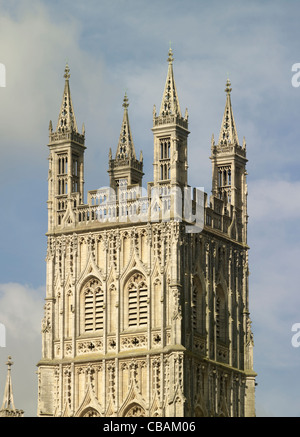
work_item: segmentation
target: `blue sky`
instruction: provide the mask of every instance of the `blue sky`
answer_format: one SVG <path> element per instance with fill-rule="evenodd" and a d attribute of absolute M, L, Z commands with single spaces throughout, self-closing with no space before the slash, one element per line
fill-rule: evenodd
<path fill-rule="evenodd" d="M 189 110 L 189 183 L 193 186 L 203 186 L 208 194 L 211 190 L 210 138 L 213 132 L 218 138 L 225 102 L 224 88 L 228 75 L 232 84 L 232 103 L 240 141 L 246 136 L 248 161 L 250 273 L 250 307 L 255 344 L 254 366 L 257 373 L 256 408 L 258 416 L 300 416 L 300 348 L 291 347 L 292 325 L 300 322 L 300 278 L 299 259 L 300 177 L 299 173 L 300 89 L 292 86 L 292 65 L 300 61 L 299 43 L 300 37 L 300 4 L 297 0 L 247 1 L 156 0 L 44 1 L 40 0 L 0 1 L 0 62 L 6 66 L 6 88 L 0 88 L 0 230 L 0 322 L 5 324 L 7 332 L 6 348 L 0 348 L 0 401 L 4 388 L 7 355 L 11 354 L 15 363 L 12 369 L 16 407 L 25 409 L 28 416 L 36 416 L 37 382 L 35 366 L 41 355 L 40 326 L 44 300 L 47 215 L 48 127 L 50 118 L 56 126 L 64 86 L 63 71 L 67 60 L 71 70 L 71 91 L 78 125 L 86 123 L 85 192 L 108 184 L 107 164 L 109 147 L 116 149 L 122 120 L 124 91 L 129 97 L 129 115 L 136 151 L 143 150 L 145 166 L 145 182 L 152 180 L 153 138 L 151 130 L 153 105 L 160 106 L 167 70 L 167 55 L 170 43 L 174 53 L 174 72 L 181 108 Z"/>

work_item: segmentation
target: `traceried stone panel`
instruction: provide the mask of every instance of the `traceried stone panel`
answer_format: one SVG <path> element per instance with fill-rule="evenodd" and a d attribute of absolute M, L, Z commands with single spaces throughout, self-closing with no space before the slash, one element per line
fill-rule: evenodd
<path fill-rule="evenodd" d="M 106 256 L 105 243 L 103 237 L 99 236 L 97 240 L 97 264 L 100 270 L 101 270 L 105 271 L 106 265 Z"/>
<path fill-rule="evenodd" d="M 140 259 L 146 266 L 149 261 L 149 248 L 147 231 L 146 230 L 142 230 L 140 234 Z"/>
<path fill-rule="evenodd" d="M 71 289 L 69 288 L 68 287 L 66 292 L 65 299 L 65 335 L 68 339 L 72 336 L 73 326 L 74 306 L 73 301 L 73 293 Z"/>
<path fill-rule="evenodd" d="M 224 292 L 221 286 L 219 284 L 216 291 L 215 312 L 215 317 L 216 335 L 217 341 L 225 343 L 228 338 L 228 330 L 227 325 L 228 319 L 227 300 Z"/>
<path fill-rule="evenodd" d="M 132 404 L 134 405 L 130 405 L 124 415 L 124 417 L 144 417 L 146 416 L 146 412 L 145 411 L 141 406 L 137 404 Z"/>
<path fill-rule="evenodd" d="M 200 280 L 198 276 L 194 276 L 193 280 L 192 299 L 192 327 L 195 333 L 202 335 L 206 334 L 205 333 L 206 316 L 205 309 L 205 294 Z"/>
<path fill-rule="evenodd" d="M 155 278 L 152 289 L 151 297 L 152 307 L 152 328 L 156 328 L 160 327 L 162 318 L 162 305 L 163 299 L 162 290 L 162 286 L 161 282 L 159 278 Z"/>
<path fill-rule="evenodd" d="M 131 249 L 131 240 L 130 236 L 128 232 L 126 232 L 123 237 L 122 244 L 122 266 L 124 269 L 127 265 L 130 259 Z"/>
<path fill-rule="evenodd" d="M 116 333 L 118 321 L 118 307 L 119 309 L 118 301 L 118 297 L 117 290 L 115 284 L 111 284 L 109 287 L 107 297 L 107 329 L 108 333 Z"/>
<path fill-rule="evenodd" d="M 87 244 L 84 238 L 81 238 L 80 242 L 79 243 L 79 249 L 80 267 L 80 271 L 81 271 L 85 268 L 87 261 Z"/>
<path fill-rule="evenodd" d="M 92 408 L 88 408 L 81 416 L 82 417 L 100 417 L 100 415 L 98 411 Z"/>

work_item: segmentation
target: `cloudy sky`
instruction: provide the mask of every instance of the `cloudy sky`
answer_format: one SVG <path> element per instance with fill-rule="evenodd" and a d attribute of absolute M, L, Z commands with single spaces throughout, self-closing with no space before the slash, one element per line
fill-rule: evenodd
<path fill-rule="evenodd" d="M 246 137 L 248 158 L 250 277 L 250 307 L 255 343 L 254 365 L 257 373 L 256 408 L 257 416 L 300 416 L 300 349 L 292 346 L 292 325 L 300 322 L 300 257 L 299 234 L 300 206 L 299 202 L 300 182 L 299 168 L 300 156 L 300 88 L 292 86 L 292 66 L 300 61 L 300 2 L 296 0 L 234 1 L 209 0 L 125 0 L 54 0 L 0 0 L 0 62 L 6 69 L 6 87 L 0 87 L 0 262 L 0 322 L 6 326 L 6 347 L 0 347 L 0 403 L 4 388 L 7 356 L 12 355 L 14 363 L 12 370 L 15 402 L 17 408 L 23 408 L 27 416 L 36 416 L 37 382 L 36 365 L 41 355 L 41 341 L 40 328 L 45 288 L 45 267 L 47 216 L 48 125 L 50 118 L 56 126 L 64 86 L 63 71 L 67 60 L 71 70 L 71 90 L 78 125 L 86 124 L 85 184 L 86 192 L 108 184 L 107 166 L 109 146 L 116 150 L 122 119 L 122 103 L 125 90 L 129 98 L 129 115 L 136 151 L 143 150 L 146 182 L 152 179 L 153 141 L 151 129 L 153 105 L 160 106 L 167 70 L 167 56 L 170 42 L 173 50 L 175 78 L 182 111 L 187 107 L 189 112 L 189 183 L 193 186 L 204 186 L 207 193 L 211 191 L 210 139 L 213 132 L 218 137 L 225 103 L 224 89 L 228 75 L 232 84 L 232 103 L 240 141 Z"/>

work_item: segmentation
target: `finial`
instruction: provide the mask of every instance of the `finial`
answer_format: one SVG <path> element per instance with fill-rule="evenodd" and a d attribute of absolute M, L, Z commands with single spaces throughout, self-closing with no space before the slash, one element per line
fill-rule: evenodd
<path fill-rule="evenodd" d="M 69 74 L 70 70 L 67 62 L 66 64 L 64 77 L 67 81 L 70 77 L 70 72 Z"/>
<path fill-rule="evenodd" d="M 52 133 L 53 129 L 52 120 L 50 120 L 49 125 L 49 132 Z"/>
<path fill-rule="evenodd" d="M 12 357 L 10 356 L 8 356 L 8 362 L 7 360 L 6 365 L 10 368 L 13 364 L 12 360 L 11 362 Z"/>
<path fill-rule="evenodd" d="M 85 125 L 83 122 L 82 127 L 82 135 L 85 135 Z"/>
<path fill-rule="evenodd" d="M 156 117 L 156 106 L 154 103 L 153 110 L 153 114 L 152 112 L 153 116 L 153 121 Z"/>
<path fill-rule="evenodd" d="M 188 114 L 188 110 L 186 107 L 185 112 L 185 114 L 184 119 L 187 120 L 188 120 L 189 115 Z"/>
<path fill-rule="evenodd" d="M 168 53 L 168 59 L 167 59 L 170 64 L 172 64 L 173 60 L 174 62 L 173 52 L 171 48 L 171 46 Z"/>
<path fill-rule="evenodd" d="M 230 93 L 232 90 L 231 85 L 231 83 L 228 77 L 226 84 L 225 92 L 228 94 L 230 94 Z"/>
<path fill-rule="evenodd" d="M 212 152 L 214 150 L 215 146 L 215 141 L 214 134 L 212 134 L 211 141 L 211 146 Z"/>
<path fill-rule="evenodd" d="M 127 109 L 129 105 L 126 91 L 125 94 L 123 104 L 122 106 L 126 109 Z"/>

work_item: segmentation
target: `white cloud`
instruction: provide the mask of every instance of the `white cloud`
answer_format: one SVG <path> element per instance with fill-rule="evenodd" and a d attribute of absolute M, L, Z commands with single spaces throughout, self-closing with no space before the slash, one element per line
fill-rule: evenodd
<path fill-rule="evenodd" d="M 29 341 L 33 338 L 39 335 L 42 310 L 43 308 L 42 303 L 45 296 L 45 289 L 42 287 L 35 289 L 25 285 L 14 283 L 10 283 L 6 284 L 0 284 L 0 321 L 5 325 L 7 333 L 14 340 L 21 338 L 24 340 Z"/>
<path fill-rule="evenodd" d="M 40 287 L 36 289 L 29 286 L 16 283 L 10 283 L 6 284 L 0 284 L 0 322 L 3 323 L 6 329 L 6 348 L 0 348 L 0 400 L 3 396 L 6 373 L 6 368 L 5 363 L 9 354 L 11 355 L 14 363 L 12 370 L 12 376 L 14 399 L 16 408 L 23 409 L 26 416 L 36 416 L 37 400 L 37 384 L 36 365 L 41 357 L 41 322 L 43 314 L 43 303 L 45 295 L 45 287 Z"/>
<path fill-rule="evenodd" d="M 86 123 L 87 139 L 91 139 L 91 133 L 97 129 L 99 135 L 102 123 L 108 125 L 107 118 L 108 101 L 114 102 L 115 91 L 105 70 L 105 65 L 100 56 L 94 57 L 80 47 L 81 23 L 71 15 L 64 20 L 56 20 L 47 7 L 41 1 L 32 1 L 27 9 L 22 2 L 17 3 L 14 13 L 1 11 L 0 22 L 0 62 L 4 64 L 6 69 L 6 88 L 0 88 L 0 127 L 2 144 L 7 146 L 2 148 L 2 159 L 0 164 L 3 172 L 7 170 L 7 165 L 3 162 L 22 162 L 25 155 L 29 165 L 46 160 L 47 154 L 46 145 L 48 141 L 48 126 L 51 118 L 55 129 L 57 121 L 63 92 L 64 82 L 63 73 L 67 61 L 71 71 L 71 92 L 73 99 L 78 126 L 81 130 L 82 123 Z M 107 138 L 108 132 L 103 132 L 102 139 Z M 100 103 L 104 100 L 105 104 Z"/>

